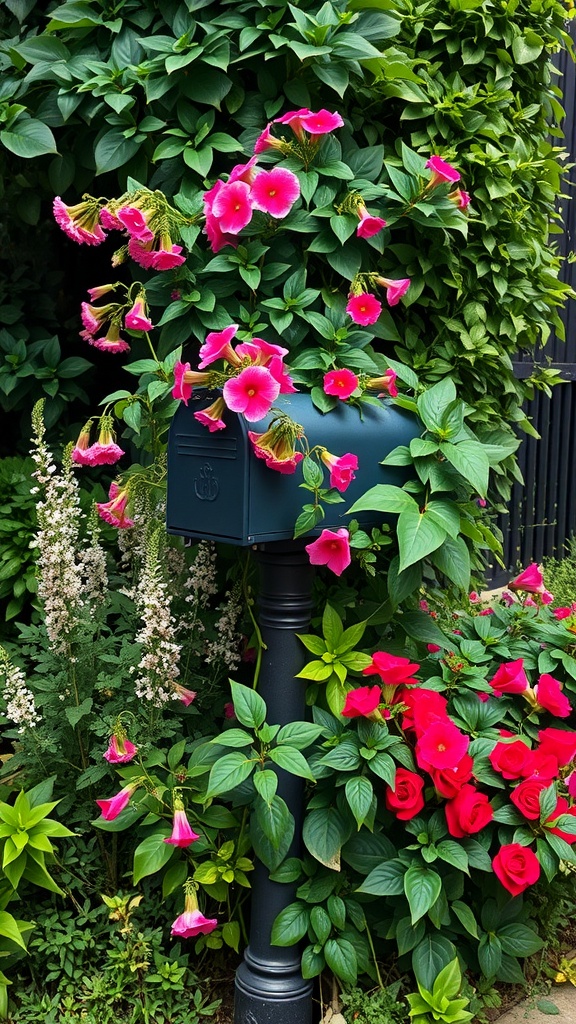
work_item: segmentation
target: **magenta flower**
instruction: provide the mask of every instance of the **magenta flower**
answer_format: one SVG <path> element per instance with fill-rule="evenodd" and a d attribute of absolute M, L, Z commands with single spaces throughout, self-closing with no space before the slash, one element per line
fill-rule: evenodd
<path fill-rule="evenodd" d="M 110 313 L 117 308 L 117 304 L 110 304 L 103 306 L 95 306 L 83 301 L 81 304 L 81 319 L 85 330 L 91 335 L 96 335 L 103 325 L 110 318 Z"/>
<path fill-rule="evenodd" d="M 112 354 L 116 354 L 130 351 L 130 344 L 120 337 L 120 331 L 118 323 L 111 323 L 108 327 L 106 335 L 100 338 L 91 337 L 87 332 L 81 332 L 81 336 L 91 345 L 102 351 L 106 351 Z"/>
<path fill-rule="evenodd" d="M 89 454 L 90 438 L 92 423 L 91 419 L 83 426 L 75 445 L 71 453 L 71 461 L 79 465 L 91 465 L 91 460 Z"/>
<path fill-rule="evenodd" d="M 238 325 L 233 324 L 219 332 L 212 332 L 207 335 L 205 342 L 201 347 L 199 353 L 201 360 L 198 365 L 199 369 L 203 369 L 221 357 L 234 366 L 241 366 L 241 361 L 230 344 L 239 329 Z"/>
<path fill-rule="evenodd" d="M 406 686 L 419 682 L 412 675 L 420 669 L 420 663 L 411 663 L 409 659 L 401 656 L 395 656 L 384 651 L 377 651 L 373 654 L 371 664 L 363 669 L 363 675 L 378 674 L 385 686 L 395 688 L 401 685 Z"/>
<path fill-rule="evenodd" d="M 387 394 L 391 397 L 396 397 L 398 394 L 398 389 L 396 385 L 397 372 L 390 368 L 382 376 L 375 378 L 370 378 L 366 383 L 366 389 L 381 391 Z M 381 394 L 379 397 L 383 397 Z"/>
<path fill-rule="evenodd" d="M 358 386 L 358 378 L 353 372 L 346 368 L 332 370 L 325 374 L 323 382 L 323 389 L 326 394 L 338 397 L 342 400 L 346 400 L 354 393 Z"/>
<path fill-rule="evenodd" d="M 194 413 L 194 417 L 198 422 L 207 427 L 210 432 L 214 432 L 225 428 L 226 426 L 222 416 L 226 407 L 223 397 L 219 397 L 208 407 Z"/>
<path fill-rule="evenodd" d="M 315 113 L 311 112 L 307 112 L 300 116 L 300 124 L 310 135 L 324 135 L 344 125 L 344 122 L 339 113 L 322 109 Z"/>
<path fill-rule="evenodd" d="M 508 585 L 511 590 L 517 590 L 532 593 L 544 593 L 545 587 L 541 568 L 535 563 L 531 563 L 528 567 L 521 572 L 518 576 L 511 581 Z"/>
<path fill-rule="evenodd" d="M 171 931 L 171 935 L 183 938 L 195 937 L 199 934 L 208 934 L 214 930 L 218 924 L 217 919 L 207 919 L 198 908 L 190 911 L 185 911 L 175 919 L 172 925 Z"/>
<path fill-rule="evenodd" d="M 172 390 L 172 397 L 176 400 L 182 400 L 186 406 L 193 390 L 192 384 L 186 382 L 184 378 L 186 373 L 192 370 L 188 362 L 184 363 L 177 361 L 174 367 L 174 386 Z"/>
<path fill-rule="evenodd" d="M 302 108 L 297 111 L 291 111 L 279 117 L 274 119 L 273 123 L 287 124 L 292 130 L 299 140 L 303 141 L 305 137 L 302 125 L 302 118 L 311 114 L 311 111 L 307 108 Z"/>
<path fill-rule="evenodd" d="M 377 280 L 378 285 L 386 289 L 386 299 L 389 306 L 394 306 L 398 304 L 400 299 L 408 290 L 411 283 L 410 279 L 388 279 L 380 276 Z"/>
<path fill-rule="evenodd" d="M 93 302 L 107 294 L 116 290 L 117 284 L 106 284 L 104 285 L 95 287 L 87 290 L 90 298 L 90 301 Z"/>
<path fill-rule="evenodd" d="M 164 842 L 181 848 L 186 848 L 201 837 L 191 828 L 183 806 L 176 806 L 174 811 L 173 820 L 173 828 L 171 836 L 163 840 Z"/>
<path fill-rule="evenodd" d="M 185 263 L 185 257 L 181 255 L 182 251 L 182 247 L 172 243 L 170 239 L 161 239 L 159 247 L 152 252 L 152 260 L 151 265 L 153 269 L 160 272 L 170 270 Z"/>
<path fill-rule="evenodd" d="M 251 201 L 254 208 L 268 214 L 277 219 L 281 219 L 287 216 L 300 193 L 300 184 L 298 178 L 292 171 L 280 167 L 276 167 L 269 171 L 260 171 L 252 184 Z"/>
<path fill-rule="evenodd" d="M 461 760 L 467 752 L 470 742 L 470 737 L 462 733 L 449 719 L 445 718 L 431 722 L 419 738 L 416 745 L 416 758 L 419 766 L 426 769 L 430 767 L 440 769 L 454 768 Z"/>
<path fill-rule="evenodd" d="M 521 658 L 514 661 L 501 664 L 492 679 L 488 680 L 494 691 L 498 694 L 518 694 L 523 693 L 527 690 L 529 685 L 527 677 L 523 667 L 523 659 Z"/>
<path fill-rule="evenodd" d="M 447 196 L 459 209 L 463 210 L 467 208 L 471 201 L 471 195 L 465 191 L 458 188 Z"/>
<path fill-rule="evenodd" d="M 109 501 L 106 503 L 95 503 L 99 516 L 114 527 L 123 529 L 133 527 L 134 523 L 128 516 L 126 510 L 128 502 L 128 493 L 126 488 L 120 488 L 117 483 L 113 482 L 110 486 L 109 493 Z"/>
<path fill-rule="evenodd" d="M 273 136 L 270 131 L 271 121 L 257 139 L 254 146 L 254 154 L 259 154 L 269 149 L 277 149 L 282 150 L 285 148 L 285 144 Z"/>
<path fill-rule="evenodd" d="M 427 187 L 435 187 L 444 183 L 453 183 L 459 181 L 461 176 L 457 170 L 438 156 L 432 156 L 427 162 L 425 166 L 432 171 L 431 177 Z"/>
<path fill-rule="evenodd" d="M 236 235 L 249 223 L 252 217 L 251 188 L 245 181 L 236 181 L 221 186 L 213 200 L 212 207 L 212 213 L 218 219 L 220 230 Z"/>
<path fill-rule="evenodd" d="M 186 688 L 179 684 L 174 683 L 173 686 L 176 698 L 180 700 L 186 707 L 192 703 L 196 697 L 197 693 Z"/>
<path fill-rule="evenodd" d="M 355 472 L 358 468 L 358 460 L 357 456 L 351 453 L 347 453 L 342 456 L 338 457 L 324 449 L 320 455 L 322 462 L 326 465 L 330 472 L 330 487 L 336 488 L 339 492 L 343 493 L 355 478 Z"/>
<path fill-rule="evenodd" d="M 359 223 L 356 230 L 357 236 L 363 238 L 370 238 L 376 235 L 385 227 L 387 222 L 382 218 L 370 215 L 366 207 L 362 203 L 357 206 L 357 212 L 359 219 Z"/>
<path fill-rule="evenodd" d="M 572 709 L 569 699 L 563 694 L 560 682 L 548 674 L 541 674 L 538 683 L 534 688 L 534 692 L 539 708 L 546 710 L 558 717 L 565 718 L 571 714 Z"/>
<path fill-rule="evenodd" d="M 326 529 L 322 530 L 320 537 L 305 548 L 313 565 L 325 565 L 339 577 L 351 562 L 351 558 L 348 529 L 340 528 L 336 532 Z"/>
<path fill-rule="evenodd" d="M 108 230 L 122 230 L 122 225 L 115 215 L 104 206 L 99 213 L 99 219 L 102 227 Z"/>
<path fill-rule="evenodd" d="M 344 707 L 341 713 L 343 717 L 353 718 L 354 717 L 370 717 L 378 707 L 381 702 L 382 698 L 381 688 L 376 685 L 371 687 L 367 686 L 358 688 L 347 693 Z"/>
<path fill-rule="evenodd" d="M 283 363 L 282 357 L 278 356 L 273 356 L 267 364 L 267 368 L 273 377 L 278 383 L 280 387 L 280 394 L 289 394 L 296 393 L 298 389 L 294 385 L 292 380 Z"/>
<path fill-rule="evenodd" d="M 116 218 L 131 236 L 143 242 L 148 242 L 153 240 L 154 234 L 148 226 L 147 219 L 144 213 L 138 208 L 134 206 L 126 206 L 119 209 L 116 214 Z"/>
<path fill-rule="evenodd" d="M 106 236 L 99 223 L 99 215 L 100 209 L 98 201 L 91 198 L 69 208 L 58 195 L 53 202 L 53 212 L 56 222 L 71 239 L 77 242 L 92 245 L 97 245 L 104 241 Z"/>
<path fill-rule="evenodd" d="M 228 408 L 235 412 L 243 414 L 248 421 L 255 421 L 262 419 L 269 411 L 280 390 L 280 386 L 266 367 L 258 366 L 249 366 L 242 370 L 238 376 L 227 381 L 223 388 L 223 396 Z"/>
<path fill-rule="evenodd" d="M 369 293 L 363 293 L 350 296 L 346 307 L 346 311 L 354 322 L 363 326 L 367 326 L 375 323 L 378 319 L 382 310 L 382 305 L 378 299 L 373 295 Z"/>
<path fill-rule="evenodd" d="M 132 795 L 138 787 L 138 783 L 130 783 L 124 787 L 121 791 L 112 798 L 105 800 L 97 800 L 96 803 L 100 807 L 102 816 L 105 820 L 110 821 L 115 820 L 122 811 L 127 806 Z"/>
<path fill-rule="evenodd" d="M 114 733 L 110 739 L 108 749 L 104 752 L 103 757 L 110 763 L 128 763 L 133 759 L 137 752 L 137 747 L 122 735 Z"/>
<path fill-rule="evenodd" d="M 130 330 L 147 332 L 153 329 L 153 325 L 146 313 L 146 304 L 144 295 L 140 294 L 135 301 L 132 307 L 126 315 L 124 323 L 126 329 Z"/>
<path fill-rule="evenodd" d="M 230 184 L 238 180 L 246 182 L 248 185 L 252 185 L 258 173 L 257 164 L 257 156 L 252 156 L 247 163 L 235 165 L 230 172 L 227 183 Z"/>
<path fill-rule="evenodd" d="M 254 455 L 258 458 L 264 460 L 267 467 L 285 475 L 294 473 L 298 464 L 303 458 L 303 453 L 295 451 L 294 443 L 295 439 L 293 433 L 282 430 L 279 426 L 273 426 L 267 431 L 260 434 L 249 431 L 248 436 L 253 448 Z"/>
<path fill-rule="evenodd" d="M 95 442 L 85 453 L 86 462 L 82 463 L 92 466 L 111 465 L 115 465 L 125 453 L 112 439 L 109 443 L 103 444 L 99 442 Z"/>
<path fill-rule="evenodd" d="M 288 353 L 288 349 L 278 345 L 269 343 L 263 339 L 256 337 L 249 342 L 240 343 L 237 347 L 237 353 L 241 358 L 249 357 L 254 364 L 268 366 L 271 360 L 276 356 L 282 357 Z"/>

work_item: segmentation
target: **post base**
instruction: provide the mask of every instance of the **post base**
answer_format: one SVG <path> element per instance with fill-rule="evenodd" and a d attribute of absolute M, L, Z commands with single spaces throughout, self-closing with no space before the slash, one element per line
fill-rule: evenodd
<path fill-rule="evenodd" d="M 312 992 L 313 982 L 302 978 L 299 965 L 289 966 L 260 961 L 251 954 L 249 947 L 245 953 L 245 959 L 236 972 L 234 1016 L 234 1024 L 312 1024 Z"/>

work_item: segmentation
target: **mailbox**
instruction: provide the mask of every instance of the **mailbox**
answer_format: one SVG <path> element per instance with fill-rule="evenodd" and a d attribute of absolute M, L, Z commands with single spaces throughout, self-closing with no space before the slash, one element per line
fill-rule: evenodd
<path fill-rule="evenodd" d="M 276 412 L 257 422 L 248 424 L 243 417 L 229 411 L 224 414 L 226 429 L 211 433 L 194 418 L 194 412 L 205 407 L 216 396 L 205 392 L 194 392 L 187 406 L 181 403 L 171 424 L 168 447 L 167 528 L 169 533 L 192 538 L 203 538 L 243 546 L 292 538 L 295 520 L 311 493 L 298 486 L 303 478 L 298 468 L 294 474 L 284 475 L 270 469 L 253 453 L 247 430 L 260 433 L 266 430 Z M 325 519 L 309 536 L 317 536 L 323 528 L 336 529 L 347 524 L 345 512 L 366 490 L 379 483 L 403 484 L 405 478 L 403 468 L 382 466 L 378 463 L 397 445 L 408 444 L 421 430 L 414 417 L 389 403 L 362 406 L 362 419 L 358 408 L 342 402 L 330 413 L 324 414 L 314 407 L 308 394 L 296 393 L 277 397 L 273 409 L 286 413 L 303 426 L 310 448 L 321 444 L 337 457 L 351 451 L 357 455 L 359 464 L 356 476 L 344 494 L 345 504 L 324 505 Z M 362 511 L 354 517 L 364 526 L 375 524 L 383 515 Z"/>

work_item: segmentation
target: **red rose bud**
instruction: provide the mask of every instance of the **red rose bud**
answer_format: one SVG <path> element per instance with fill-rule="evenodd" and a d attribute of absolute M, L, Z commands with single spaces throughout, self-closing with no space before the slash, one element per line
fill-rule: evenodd
<path fill-rule="evenodd" d="M 424 786 L 424 781 L 422 777 L 402 767 L 397 767 L 394 787 L 386 786 L 385 795 L 385 801 L 387 809 L 393 812 L 401 820 L 409 820 L 417 815 L 424 806 L 424 799 L 422 793 Z"/>

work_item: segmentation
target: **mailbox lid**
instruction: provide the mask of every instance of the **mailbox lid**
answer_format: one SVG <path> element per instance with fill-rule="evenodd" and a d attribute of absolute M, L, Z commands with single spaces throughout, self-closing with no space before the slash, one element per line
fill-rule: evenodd
<path fill-rule="evenodd" d="M 270 469 L 253 454 L 248 432 L 263 433 L 279 410 L 303 426 L 310 448 L 320 444 L 337 456 L 350 452 L 357 455 L 359 463 L 355 478 L 343 496 L 344 502 L 333 505 L 324 505 L 325 519 L 309 536 L 317 536 L 323 528 L 336 529 L 347 524 L 345 512 L 366 490 L 379 483 L 403 484 L 406 475 L 401 467 L 383 467 L 379 463 L 396 445 L 407 444 L 422 431 L 415 418 L 403 410 L 384 402 L 362 406 L 362 416 L 356 407 L 343 403 L 326 415 L 314 407 L 307 393 L 280 395 L 274 403 L 274 411 L 261 421 L 250 423 L 230 411 L 225 412 L 226 429 L 212 433 L 194 419 L 194 412 L 205 407 L 216 396 L 199 392 L 193 394 L 188 406 L 180 404 L 170 428 L 168 451 L 167 532 L 194 538 L 205 538 L 243 546 L 270 541 L 292 539 L 295 520 L 311 494 L 300 486 L 302 473 L 284 475 Z M 365 528 L 380 524 L 383 514 L 366 511 L 354 516 Z"/>

